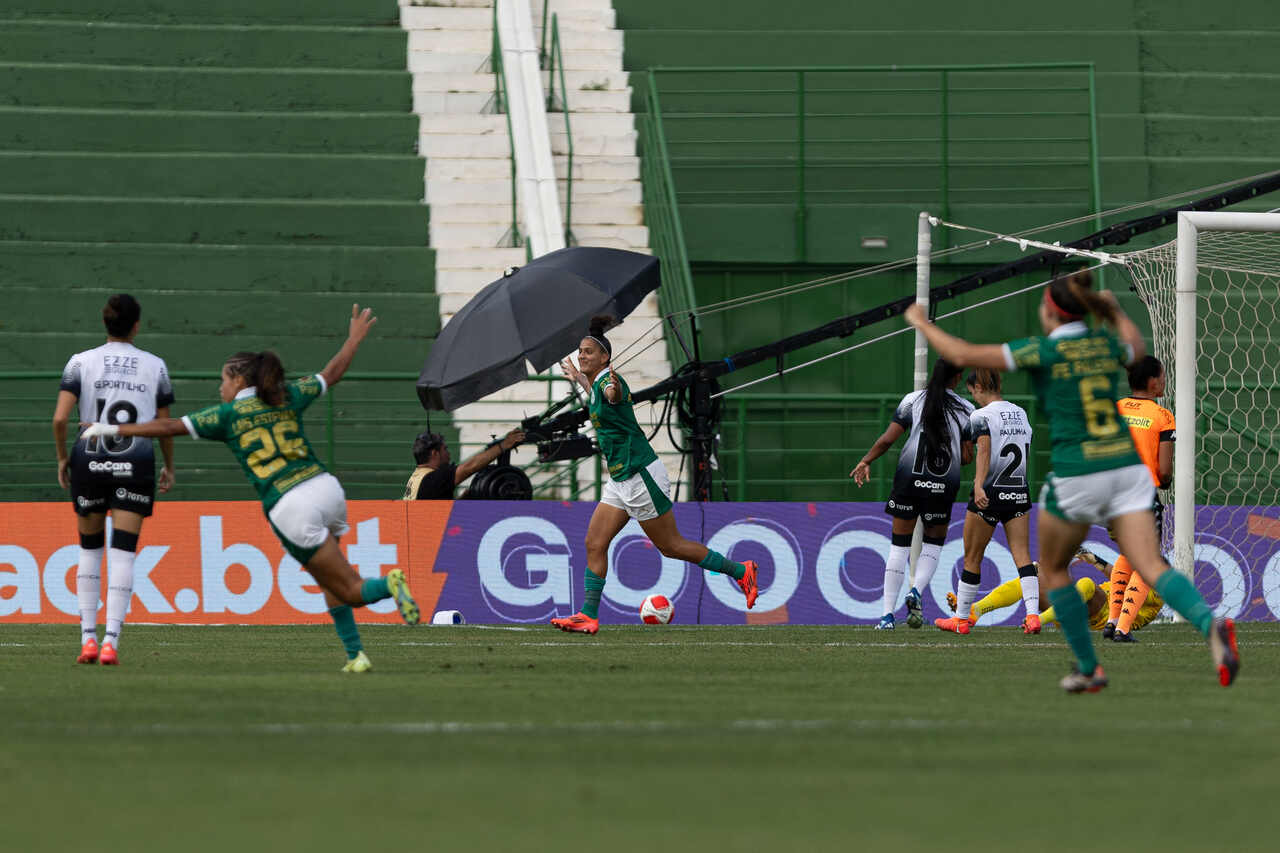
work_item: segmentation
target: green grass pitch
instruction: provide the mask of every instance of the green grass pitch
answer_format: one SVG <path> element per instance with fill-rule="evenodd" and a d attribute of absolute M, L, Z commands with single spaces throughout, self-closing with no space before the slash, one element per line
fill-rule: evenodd
<path fill-rule="evenodd" d="M 1013 629 L 979 629 L 967 637 L 901 629 L 892 634 L 847 627 L 608 627 L 594 639 L 549 629 L 363 627 L 374 673 L 343 677 L 341 648 L 329 627 L 225 628 L 127 626 L 120 668 L 74 665 L 78 635 L 73 626 L 0 625 L 0 804 L 0 850 L 220 851 L 551 850 L 849 851 L 864 850 L 1275 850 L 1280 786 L 1280 625 L 1241 625 L 1242 673 L 1235 687 L 1219 688 L 1201 637 L 1186 625 L 1153 625 L 1140 632 L 1141 644 L 1100 649 L 1113 686 L 1098 695 L 1066 696 L 1056 686 L 1070 659 L 1057 632 L 1028 638 Z"/>

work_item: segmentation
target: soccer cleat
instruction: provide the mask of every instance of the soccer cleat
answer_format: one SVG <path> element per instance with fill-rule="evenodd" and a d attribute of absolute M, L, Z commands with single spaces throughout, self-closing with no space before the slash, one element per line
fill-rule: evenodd
<path fill-rule="evenodd" d="M 1089 550 L 1084 548 L 1078 548 L 1074 558 L 1093 566 L 1101 571 L 1105 574 L 1109 574 L 1112 567 L 1111 563 Z"/>
<path fill-rule="evenodd" d="M 97 662 L 99 658 L 99 648 L 96 638 L 90 638 L 83 643 L 82 648 L 76 662 L 80 664 L 93 664 Z"/>
<path fill-rule="evenodd" d="M 1098 665 L 1092 674 L 1088 675 L 1074 670 L 1060 681 L 1060 686 L 1069 693 L 1081 693 L 1086 692 L 1095 693 L 1108 686 L 1108 680 L 1102 667 Z"/>
<path fill-rule="evenodd" d="M 1022 624 L 1022 628 L 1025 635 L 1037 635 L 1041 633 L 1042 625 L 1038 614 L 1028 613 L 1024 618 Z"/>
<path fill-rule="evenodd" d="M 99 660 L 102 665 L 109 665 L 113 666 L 119 664 L 118 655 L 113 645 L 107 641 L 103 643 L 99 657 Z"/>
<path fill-rule="evenodd" d="M 355 658 L 349 659 L 340 672 L 347 673 L 364 673 L 372 671 L 372 663 L 363 650 L 360 650 Z"/>
<path fill-rule="evenodd" d="M 964 635 L 970 634 L 971 626 L 970 620 L 955 616 L 943 618 L 944 617 L 935 618 L 934 622 L 935 626 L 942 630 Z"/>
<path fill-rule="evenodd" d="M 1218 671 L 1220 684 L 1224 687 L 1231 686 L 1238 672 L 1240 663 L 1234 622 L 1230 618 L 1214 618 L 1209 635 L 1210 648 Z"/>
<path fill-rule="evenodd" d="M 743 577 L 737 581 L 740 588 L 744 593 L 746 597 L 746 603 L 748 610 L 753 608 L 758 596 L 757 570 L 758 566 L 754 561 L 748 560 L 743 563 L 745 570 Z"/>
<path fill-rule="evenodd" d="M 405 623 L 411 625 L 419 624 L 420 612 L 418 606 L 412 597 L 403 570 L 395 569 L 388 573 L 387 578 L 388 588 L 397 605 L 400 614 Z"/>
<path fill-rule="evenodd" d="M 913 587 L 907 594 L 905 602 L 908 612 L 907 624 L 910 628 L 919 629 L 923 624 L 923 618 L 921 597 L 919 592 Z"/>
<path fill-rule="evenodd" d="M 1107 622 L 1104 626 L 1101 633 L 1102 639 L 1107 640 L 1113 640 L 1116 633 L 1116 623 L 1112 622 Z"/>
<path fill-rule="evenodd" d="M 893 614 L 889 613 L 884 615 L 875 627 L 875 630 L 895 630 L 896 626 L 895 620 Z"/>
<path fill-rule="evenodd" d="M 550 623 L 562 631 L 594 635 L 598 632 L 599 626 L 598 618 L 589 617 L 585 613 L 579 612 L 569 617 L 553 618 Z"/>
<path fill-rule="evenodd" d="M 1111 638 L 1114 643 L 1137 643 L 1139 642 L 1132 634 L 1117 630 L 1115 630 Z"/>

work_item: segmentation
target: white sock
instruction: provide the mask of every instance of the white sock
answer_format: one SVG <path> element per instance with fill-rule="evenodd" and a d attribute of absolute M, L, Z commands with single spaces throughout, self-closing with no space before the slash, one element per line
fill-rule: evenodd
<path fill-rule="evenodd" d="M 973 602 L 977 600 L 979 591 L 979 584 L 975 583 L 968 583 L 962 580 L 957 583 L 957 599 L 956 616 L 968 619 Z"/>
<path fill-rule="evenodd" d="M 108 552 L 108 581 L 106 629 L 103 640 L 104 644 L 109 643 L 114 647 L 119 648 L 119 637 L 133 592 L 135 552 L 112 547 Z"/>
<path fill-rule="evenodd" d="M 941 550 L 941 545 L 924 542 L 916 562 L 914 587 L 922 594 L 928 587 L 937 569 Z"/>
<path fill-rule="evenodd" d="M 96 641 L 97 612 L 99 607 L 103 548 L 89 549 L 81 548 L 79 554 L 79 562 L 76 579 L 76 587 L 82 634 L 82 644 L 92 638 Z"/>
<path fill-rule="evenodd" d="M 886 562 L 882 610 L 884 614 L 892 614 L 897 606 L 898 598 L 906 577 L 906 569 L 910 552 L 910 546 L 903 546 L 891 545 Z"/>
<path fill-rule="evenodd" d="M 1020 576 L 1020 582 L 1023 599 L 1027 614 L 1039 614 L 1040 610 L 1039 599 L 1039 584 L 1037 575 L 1033 574 L 1028 576 Z"/>

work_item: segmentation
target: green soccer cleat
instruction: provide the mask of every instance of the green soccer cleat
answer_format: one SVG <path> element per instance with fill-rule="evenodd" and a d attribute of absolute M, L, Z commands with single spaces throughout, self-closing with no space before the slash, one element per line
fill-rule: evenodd
<path fill-rule="evenodd" d="M 363 650 L 357 653 L 357 657 L 350 659 L 342 669 L 341 672 L 346 673 L 366 673 L 372 671 L 372 663 Z"/>
<path fill-rule="evenodd" d="M 420 621 L 420 610 L 412 597 L 403 570 L 395 569 L 387 574 L 387 581 L 389 590 L 398 607 L 400 615 L 406 624 L 415 625 Z"/>

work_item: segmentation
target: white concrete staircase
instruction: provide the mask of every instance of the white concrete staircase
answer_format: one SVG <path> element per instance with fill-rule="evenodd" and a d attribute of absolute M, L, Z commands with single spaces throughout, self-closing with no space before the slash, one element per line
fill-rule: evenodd
<path fill-rule="evenodd" d="M 401 26 L 408 31 L 408 66 L 413 75 L 414 110 L 420 117 L 419 153 L 426 158 L 426 199 L 431 212 L 430 243 L 437 251 L 436 285 L 443 322 L 506 268 L 526 262 L 525 248 L 497 248 L 511 228 L 511 156 L 506 116 L 491 112 L 496 79 L 489 69 L 493 15 L 492 0 L 401 0 Z M 615 15 L 609 0 L 550 0 L 550 11 L 558 15 L 574 153 L 570 227 L 578 244 L 648 252 L 648 231 L 644 224 L 636 130 L 627 75 L 622 69 L 622 32 L 614 29 Z M 465 456 L 546 405 L 547 384 L 527 381 L 452 413 L 461 432 Z M 664 343 L 658 342 L 628 362 L 629 356 L 662 334 L 653 295 L 609 336 L 628 384 L 638 390 L 671 374 Z M 547 114 L 563 211 L 568 188 L 568 146 L 563 113 Z M 680 462 L 663 433 L 654 442 L 674 477 Z M 534 28 L 541 42 L 542 0 L 533 0 Z M 534 459 L 533 448 L 521 448 L 516 457 L 517 465 Z M 580 477 L 584 483 L 592 477 L 593 465 L 582 464 Z M 567 394 L 567 384 L 554 383 L 556 397 Z M 642 424 L 647 424 L 647 405 L 636 412 Z"/>

